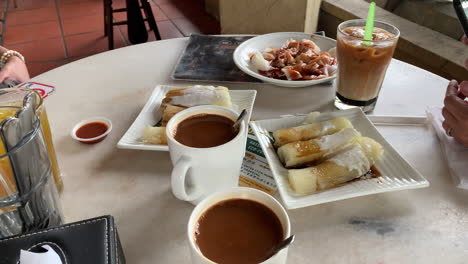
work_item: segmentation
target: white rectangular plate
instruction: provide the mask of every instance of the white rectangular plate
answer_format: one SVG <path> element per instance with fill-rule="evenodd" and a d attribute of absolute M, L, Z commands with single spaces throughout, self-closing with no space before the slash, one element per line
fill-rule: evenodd
<path fill-rule="evenodd" d="M 143 144 L 140 139 L 141 139 L 143 128 L 149 126 L 153 126 L 161 119 L 162 113 L 160 109 L 161 104 L 167 92 L 172 88 L 181 87 L 179 86 L 157 85 L 139 115 L 127 131 L 118 142 L 117 147 L 123 149 L 134 149 L 160 151 L 168 151 L 168 145 L 153 145 Z M 243 109 L 247 109 L 247 120 L 250 119 L 256 95 L 256 90 L 229 90 L 229 91 L 233 105 L 233 110 L 239 112 Z"/>
<path fill-rule="evenodd" d="M 394 191 L 409 189 L 428 187 L 429 183 L 422 175 L 409 165 L 383 137 L 363 112 L 359 109 L 351 109 L 349 110 L 326 113 L 319 115 L 318 121 L 330 120 L 339 117 L 345 117 L 349 119 L 357 130 L 364 136 L 372 138 L 381 144 L 384 149 L 384 153 L 382 159 L 374 165 L 381 172 L 382 176 L 365 180 L 354 181 L 344 185 L 314 194 L 303 196 L 296 195 L 290 187 L 287 176 L 288 170 L 283 166 L 278 157 L 270 139 L 269 133 L 279 129 L 297 126 L 303 123 L 305 116 L 295 116 L 277 119 L 263 120 L 255 121 L 251 122 L 251 126 L 259 141 L 268 161 L 284 204 L 289 209 L 294 209 L 334 201 L 372 194 Z"/>

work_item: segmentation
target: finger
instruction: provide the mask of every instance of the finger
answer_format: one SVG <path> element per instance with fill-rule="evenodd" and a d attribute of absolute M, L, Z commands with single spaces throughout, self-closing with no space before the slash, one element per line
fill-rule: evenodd
<path fill-rule="evenodd" d="M 445 107 L 442 110 L 442 116 L 443 116 L 445 120 L 448 125 L 453 127 L 453 126 L 458 124 L 457 118 Z"/>
<path fill-rule="evenodd" d="M 453 90 L 455 89 L 451 89 L 448 86 L 447 91 L 447 95 L 444 100 L 444 105 L 450 113 L 457 117 L 457 120 L 465 120 L 465 118 L 468 118 L 468 104 L 462 99 L 458 96 L 458 91 Z"/>
<path fill-rule="evenodd" d="M 455 139 L 466 148 L 468 148 L 468 140 L 464 139 L 461 140 Z"/>
<path fill-rule="evenodd" d="M 458 126 L 459 122 L 459 121 L 453 118 L 453 116 L 448 117 L 450 118 L 444 118 L 446 119 L 442 122 L 442 126 L 446 132 L 447 134 L 451 128 L 450 135 L 451 136 L 455 135 L 454 134 L 453 131 L 457 131 L 459 130 L 457 126 Z M 444 115 L 444 111 L 442 114 Z"/>
<path fill-rule="evenodd" d="M 465 131 L 456 125 L 459 124 L 458 122 L 454 124 L 450 123 L 447 119 L 443 121 L 442 126 L 446 132 L 446 135 L 452 137 L 458 142 L 466 147 L 468 147 L 468 137 Z M 448 131 L 451 130 L 450 133 L 450 135 L 448 135 Z"/>
<path fill-rule="evenodd" d="M 447 123 L 448 122 L 444 120 L 444 122 L 442 122 L 442 127 L 444 128 L 445 132 L 446 135 L 450 137 L 454 134 L 451 133 L 453 133 L 453 128 Z M 452 130 L 450 133 L 450 134 L 449 136 L 448 132 L 451 128 Z"/>
<path fill-rule="evenodd" d="M 461 138 L 459 135 L 455 135 L 454 137 L 457 142 L 463 145 L 463 146 L 468 148 L 468 137 L 462 135 Z"/>
<path fill-rule="evenodd" d="M 445 120 L 444 122 L 443 120 L 442 127 L 443 127 L 445 131 L 447 136 L 451 137 L 455 137 L 459 136 L 458 133 L 459 129 L 458 129 L 451 124 Z M 450 135 L 449 133 L 450 130 Z"/>
<path fill-rule="evenodd" d="M 458 82 L 455 80 L 451 80 L 448 85 L 446 91 L 446 96 L 452 95 L 452 94 L 456 95 L 458 92 Z"/>
<path fill-rule="evenodd" d="M 459 86 L 459 93 L 463 95 L 464 97 L 468 97 L 468 81 L 463 81 Z"/>
<path fill-rule="evenodd" d="M 468 147 L 468 138 L 463 132 L 463 131 L 457 128 L 455 128 L 451 127 L 452 129 L 450 133 L 450 136 L 454 138 L 457 142 L 465 146 L 466 147 Z M 447 132 L 448 131 L 450 127 L 449 124 L 448 126 L 446 125 L 448 127 L 444 128 Z M 449 136 L 448 133 L 447 136 Z"/>
<path fill-rule="evenodd" d="M 466 45 L 468 45 L 468 39 L 466 35 L 463 35 L 461 39 L 462 42 Z"/>
<path fill-rule="evenodd" d="M 447 121 L 444 120 L 442 123 L 442 126 L 446 132 L 447 133 L 449 132 L 447 131 L 451 128 L 448 124 Z"/>
<path fill-rule="evenodd" d="M 451 96 L 446 96 L 444 100 L 444 105 L 447 110 L 455 116 L 457 120 L 465 120 L 468 116 L 468 104 L 462 99 L 459 96 L 455 95 L 449 95 Z"/>
<path fill-rule="evenodd" d="M 460 94 L 459 87 L 459 85 L 457 81 L 455 80 L 451 80 L 448 85 L 446 91 L 446 96 L 448 96 L 454 94 L 455 94 L 462 99 L 466 98 L 464 96 Z"/>

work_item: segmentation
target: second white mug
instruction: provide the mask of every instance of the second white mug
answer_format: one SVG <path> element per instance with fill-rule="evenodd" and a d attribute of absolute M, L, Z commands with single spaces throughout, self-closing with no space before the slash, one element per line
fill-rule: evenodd
<path fill-rule="evenodd" d="M 213 114 L 223 116 L 235 121 L 239 115 L 234 110 L 224 107 L 209 105 L 188 108 L 178 113 L 168 121 L 166 132 L 171 160 L 174 166 L 171 177 L 172 189 L 173 194 L 179 199 L 196 204 L 205 197 L 217 191 L 238 186 L 238 182 L 242 163 L 245 152 L 246 138 L 246 126 L 243 122 L 238 133 L 231 141 L 218 146 L 207 148 L 195 148 L 184 145 L 175 140 L 174 135 L 178 124 L 189 117 L 202 114 Z"/>
<path fill-rule="evenodd" d="M 278 218 L 283 228 L 284 239 L 288 238 L 291 234 L 291 225 L 289 217 L 283 206 L 274 198 L 270 195 L 262 191 L 251 188 L 241 187 L 238 187 L 227 190 L 217 192 L 207 197 L 196 206 L 192 212 L 187 227 L 187 235 L 191 253 L 192 264 L 217 264 L 204 256 L 196 243 L 194 234 L 197 227 L 197 223 L 202 215 L 210 208 L 216 204 L 223 201 L 233 199 L 245 199 L 255 201 L 262 204 L 270 209 Z M 288 248 L 284 248 L 276 254 L 260 264 L 286 264 L 287 262 Z M 236 221 L 236 219 L 232 219 L 232 221 Z"/>

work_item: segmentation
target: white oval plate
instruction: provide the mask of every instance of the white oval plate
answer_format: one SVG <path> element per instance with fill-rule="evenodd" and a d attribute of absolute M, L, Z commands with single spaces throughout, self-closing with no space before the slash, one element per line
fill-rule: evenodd
<path fill-rule="evenodd" d="M 281 80 L 267 77 L 258 73 L 252 68 L 250 63 L 249 54 L 258 51 L 262 52 L 265 48 L 270 47 L 279 48 L 284 45 L 285 42 L 291 38 L 299 41 L 303 39 L 311 39 L 319 46 L 322 51 L 327 51 L 336 46 L 336 41 L 330 38 L 307 33 L 295 32 L 277 32 L 279 33 L 274 33 L 262 35 L 252 38 L 244 42 L 236 48 L 233 55 L 233 59 L 237 67 L 244 72 L 249 75 L 265 82 L 284 87 L 302 87 L 309 86 L 325 82 L 330 81 L 336 78 L 336 74 L 332 75 L 332 76 L 316 80 L 296 81 Z"/>

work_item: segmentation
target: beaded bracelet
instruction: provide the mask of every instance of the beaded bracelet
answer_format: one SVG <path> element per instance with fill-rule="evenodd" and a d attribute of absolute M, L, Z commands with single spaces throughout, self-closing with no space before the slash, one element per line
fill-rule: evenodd
<path fill-rule="evenodd" d="M 11 57 L 15 56 L 19 58 L 24 62 L 25 60 L 22 54 L 16 51 L 12 50 L 7 50 L 9 51 L 4 52 L 0 58 L 0 65 L 2 66 L 6 64 Z"/>

